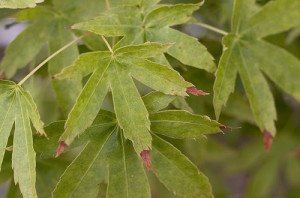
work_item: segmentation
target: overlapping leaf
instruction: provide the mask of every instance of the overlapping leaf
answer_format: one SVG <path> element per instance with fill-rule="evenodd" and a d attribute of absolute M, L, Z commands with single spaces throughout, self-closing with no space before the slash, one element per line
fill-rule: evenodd
<path fill-rule="evenodd" d="M 70 165 L 62 176 L 53 193 L 54 197 L 81 197 L 85 195 L 89 195 L 89 197 L 96 197 L 99 190 L 98 185 L 101 181 L 105 181 L 108 174 L 107 197 L 150 197 L 150 191 L 148 181 L 142 164 L 135 152 L 131 143 L 123 138 L 124 131 L 119 129 L 117 125 L 103 131 L 103 126 L 110 122 L 108 120 L 96 119 L 92 125 L 84 134 L 89 134 L 90 139 L 85 139 L 85 146 L 79 155 Z M 154 172 L 162 183 L 171 191 L 177 195 L 181 196 L 204 197 L 212 197 L 211 188 L 207 178 L 201 173 L 197 169 L 182 153 L 169 143 L 154 135 L 154 141 L 153 148 L 150 152 L 150 159 Z M 186 123 L 177 123 L 172 125 L 172 117 L 174 112 L 165 111 L 161 111 L 162 116 L 159 115 L 161 109 L 171 102 L 171 101 L 158 92 L 153 92 L 143 97 L 144 102 L 148 107 L 158 103 L 162 105 L 150 114 L 150 120 L 153 116 L 155 119 L 151 120 L 154 125 L 157 120 L 165 120 L 165 123 L 169 124 L 170 130 L 176 130 L 186 131 L 179 138 L 189 138 L 220 131 L 220 124 L 214 121 L 207 122 L 210 119 L 201 117 L 181 111 L 175 112 L 177 117 L 188 117 L 192 120 L 197 120 L 197 124 L 191 124 L 187 130 Z M 178 138 L 178 133 L 174 131 L 174 135 L 170 132 L 166 136 Z M 164 126 L 156 126 L 158 132 L 164 131 Z M 108 169 L 103 172 L 103 168 L 106 169 L 106 164 Z M 102 112 L 102 116 L 98 116 L 98 118 L 104 117 Z"/>
<path fill-rule="evenodd" d="M 1 110 L 0 119 L 0 133 L 1 137 L 0 146 L 1 147 L 0 154 L 1 165 L 9 136 L 14 124 L 13 148 L 12 159 L 12 165 L 14 172 L 14 179 L 15 183 L 19 183 L 20 189 L 24 197 L 37 197 L 35 186 L 36 181 L 35 158 L 35 152 L 33 148 L 33 143 L 31 122 L 39 134 L 44 135 L 43 124 L 40 119 L 36 106 L 28 92 L 25 92 L 21 87 L 10 81 L 0 81 L 0 106 Z"/>
<path fill-rule="evenodd" d="M 157 1 L 141 1 L 138 5 L 133 6 L 119 7 L 115 9 L 112 9 L 104 14 L 94 19 L 74 25 L 71 28 L 76 29 L 84 30 L 107 36 L 124 36 L 124 39 L 118 44 L 120 46 L 143 43 L 147 41 L 153 42 L 174 43 L 174 44 L 167 53 L 179 60 L 184 64 L 212 72 L 216 69 L 213 61 L 213 57 L 209 54 L 205 47 L 194 38 L 174 29 L 170 28 L 170 26 L 178 25 L 187 22 L 194 11 L 199 8 L 200 4 L 189 4 L 167 5 L 156 5 Z"/>
<path fill-rule="evenodd" d="M 105 10 L 105 3 L 101 0 L 93 0 L 84 6 L 82 6 L 82 1 L 75 0 L 63 1 L 53 0 L 53 6 L 39 6 L 35 8 L 23 10 L 18 13 L 16 17 L 18 21 L 23 21 L 30 22 L 30 25 L 22 32 L 15 39 L 5 50 L 5 55 L 1 63 L 0 68 L 1 74 L 3 71 L 8 79 L 14 76 L 17 70 L 26 66 L 30 62 L 31 62 L 44 46 L 48 43 L 49 53 L 52 54 L 63 46 L 70 42 L 74 37 L 74 33 L 69 29 L 67 27 L 74 23 L 94 17 L 101 11 Z M 76 80 L 62 81 L 53 80 L 53 86 L 60 106 L 64 111 L 65 114 L 67 114 L 75 102 L 77 96 L 81 88 L 81 82 Z M 73 45 L 57 56 L 49 62 L 49 75 L 52 76 L 60 72 L 65 67 L 69 65 L 78 57 L 79 53 L 76 45 Z"/>
<path fill-rule="evenodd" d="M 0 3 L 0 8 L 11 8 L 13 9 L 20 8 L 35 7 L 37 3 L 40 3 L 44 1 L 45 0 L 1 0 Z"/>
<path fill-rule="evenodd" d="M 94 52 L 82 54 L 76 62 L 72 66 L 68 67 L 55 77 L 60 78 L 58 79 L 75 77 L 80 78 L 92 73 L 78 98 L 76 103 L 71 112 L 66 123 L 66 130 L 59 140 L 69 145 L 77 135 L 81 134 L 86 128 L 90 126 L 100 109 L 105 96 L 110 88 L 113 97 L 114 107 L 119 125 L 124 130 L 124 134 L 126 138 L 131 140 L 138 154 L 143 150 L 151 148 L 150 123 L 148 119 L 148 112 L 142 100 L 134 83 L 133 78 L 154 89 L 162 92 L 166 94 L 184 96 L 186 95 L 186 88 L 192 85 L 187 82 L 175 71 L 163 65 L 148 60 L 146 59 L 165 52 L 170 46 L 156 43 L 148 43 L 140 45 L 122 47 L 114 50 L 114 52 L 104 51 Z"/>
<path fill-rule="evenodd" d="M 249 100 L 251 108 L 257 123 L 260 129 L 275 136 L 276 130 L 274 124 L 274 120 L 276 120 L 276 112 L 273 97 L 267 82 L 261 70 L 276 84 L 285 91 L 300 102 L 300 83 L 298 75 L 300 72 L 300 61 L 288 52 L 265 41 L 261 38 L 269 35 L 285 31 L 298 24 L 300 16 L 300 2 L 292 0 L 282 0 L 272 1 L 260 9 L 257 8 L 252 0 L 236 0 L 232 20 L 232 32 L 224 38 L 223 43 L 225 48 L 218 67 L 214 89 L 214 106 L 217 119 L 220 114 L 222 106 L 226 104 L 230 93 L 234 91 L 234 87 L 236 75 L 239 73 Z"/>

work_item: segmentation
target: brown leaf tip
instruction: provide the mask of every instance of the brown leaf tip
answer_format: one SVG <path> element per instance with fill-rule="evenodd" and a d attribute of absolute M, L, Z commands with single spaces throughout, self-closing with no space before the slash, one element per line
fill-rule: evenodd
<path fill-rule="evenodd" d="M 56 153 L 55 157 L 57 157 L 61 155 L 64 151 L 64 150 L 67 145 L 64 141 L 60 141 L 62 142 L 59 142 L 59 145 L 56 151 Z"/>
<path fill-rule="evenodd" d="M 189 86 L 186 90 L 186 92 L 195 96 L 200 96 L 198 95 L 204 96 L 209 95 L 209 93 L 202 91 L 204 90 L 199 90 L 194 86 L 190 87 Z"/>
<path fill-rule="evenodd" d="M 148 150 L 143 150 L 140 154 L 140 156 L 142 159 L 148 171 L 151 171 L 152 168 L 151 167 L 150 155 L 150 151 Z"/>
<path fill-rule="evenodd" d="M 273 141 L 273 137 L 271 133 L 269 131 L 265 130 L 264 130 L 263 134 L 263 138 L 264 150 L 267 152 L 269 152 L 271 148 Z"/>

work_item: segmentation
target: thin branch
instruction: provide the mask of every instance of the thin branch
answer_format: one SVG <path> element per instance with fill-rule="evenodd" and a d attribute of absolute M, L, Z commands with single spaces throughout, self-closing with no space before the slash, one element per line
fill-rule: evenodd
<path fill-rule="evenodd" d="M 101 35 L 102 40 L 103 40 L 111 53 L 113 53 L 112 47 L 110 45 L 104 36 Z"/>
<path fill-rule="evenodd" d="M 54 53 L 46 59 L 36 67 L 26 76 L 17 84 L 20 86 L 37 71 L 44 65 L 49 61 L 59 54 L 60 53 L 69 47 L 83 38 L 91 34 L 92 33 L 89 33 L 85 34 L 72 41 L 61 48 Z"/>
<path fill-rule="evenodd" d="M 204 23 L 200 22 L 191 22 L 191 24 L 194 24 L 200 26 L 204 28 L 220 34 L 225 36 L 228 35 L 228 32 L 225 31 L 220 29 Z"/>

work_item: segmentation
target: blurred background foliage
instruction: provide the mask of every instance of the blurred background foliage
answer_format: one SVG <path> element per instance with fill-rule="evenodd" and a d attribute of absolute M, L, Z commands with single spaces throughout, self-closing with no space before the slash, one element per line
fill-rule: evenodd
<path fill-rule="evenodd" d="M 269 81 L 275 98 L 278 115 L 278 120 L 276 124 L 279 133 L 275 138 L 270 152 L 266 153 L 263 149 L 262 135 L 255 125 L 248 102 L 238 79 L 236 86 L 236 92 L 231 97 L 221 117 L 220 122 L 233 128 L 222 134 L 213 135 L 199 140 L 191 140 L 183 142 L 178 140 L 169 140 L 195 163 L 209 178 L 212 184 L 215 197 L 245 198 L 296 198 L 300 196 L 300 104 L 281 91 Z M 48 150 L 37 151 L 37 186 L 40 197 L 51 197 L 51 192 L 63 171 L 81 148 L 71 150 L 58 159 L 53 159 L 56 144 L 48 145 L 44 143 Z M 46 124 L 64 118 L 59 110 L 51 87 L 51 83 L 47 75 L 47 68 L 45 67 L 39 71 L 35 77 L 30 79 L 25 86 L 32 94 L 37 104 L 43 120 Z M 227 31 L 229 30 L 233 4 L 232 0 L 207 0 L 203 6 L 195 14 L 198 20 Z M 194 25 L 184 25 L 177 28 L 198 38 L 206 46 L 217 62 L 222 52 L 221 35 Z M 24 28 L 25 24 L 14 24 L 13 17 L 17 10 L 0 9 L 0 60 L 6 46 L 16 34 Z M 198 87 L 212 94 L 214 75 L 186 66 L 169 57 L 170 61 L 186 80 L 191 82 Z M 267 38 L 272 43 L 284 48 L 300 59 L 300 24 L 290 31 Z M 212 95 L 204 97 L 197 97 L 191 96 L 187 99 L 188 105 L 179 101 L 169 108 L 178 107 L 214 118 Z M 9 152 L 7 152 L 0 176 L 1 187 L 2 191 L 0 197 L 20 197 L 18 190 L 11 181 L 12 175 Z M 174 197 L 158 181 L 153 174 L 149 172 L 149 179 L 152 184 L 153 197 Z M 41 51 L 35 60 L 17 74 L 13 79 L 17 81 L 29 71 L 47 55 L 47 51 Z M 187 0 L 168 0 L 167 3 L 195 3 L 199 1 Z M 103 108 L 111 109 L 111 104 L 109 96 Z M 100 184 L 100 198 L 104 195 L 105 184 Z M 89 51 L 86 46 L 80 45 L 80 52 Z M 256 0 L 260 4 L 265 4 L 268 0 Z M 59 135 L 63 130 L 62 125 L 60 130 L 54 129 Z M 141 93 L 145 93 L 144 87 L 140 85 Z M 51 4 L 49 0 L 44 4 Z"/>

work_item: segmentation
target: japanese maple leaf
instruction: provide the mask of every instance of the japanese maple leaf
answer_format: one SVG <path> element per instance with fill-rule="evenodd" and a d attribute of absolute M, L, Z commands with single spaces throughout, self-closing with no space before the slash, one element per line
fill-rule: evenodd
<path fill-rule="evenodd" d="M 199 9 L 200 4 L 188 4 L 166 5 L 157 4 L 160 0 L 144 0 L 142 1 L 137 1 L 136 4 L 125 6 L 124 9 L 119 8 L 111 9 L 105 13 L 91 20 L 73 25 L 72 29 L 84 30 L 107 36 L 124 36 L 123 40 L 117 44 L 121 46 L 136 44 L 141 44 L 148 41 L 152 42 L 173 43 L 174 44 L 167 53 L 182 62 L 183 64 L 192 66 L 197 68 L 204 69 L 209 72 L 215 72 L 215 65 L 213 61 L 213 57 L 210 55 L 205 46 L 198 42 L 197 39 L 181 32 L 169 27 L 172 26 L 182 24 L 190 20 L 192 13 Z M 169 64 L 163 55 L 155 57 L 156 61 L 166 64 Z"/>
<path fill-rule="evenodd" d="M 73 40 L 75 35 L 73 31 L 67 28 L 74 23 L 89 19 L 96 16 L 99 12 L 106 9 L 105 2 L 102 0 L 89 0 L 89 2 L 83 6 L 82 0 L 53 0 L 51 5 L 38 6 L 32 9 L 28 9 L 22 10 L 16 14 L 16 20 L 20 22 L 29 22 L 29 24 L 12 42 L 5 50 L 5 54 L 0 65 L 0 73 L 4 73 L 9 80 L 11 78 L 16 74 L 17 70 L 22 68 L 35 59 L 35 58 L 45 45 L 47 46 L 50 54 L 55 52 L 62 47 Z M 58 81 L 53 79 L 52 83 L 54 88 L 59 105 L 63 109 L 65 114 L 69 111 L 75 102 L 76 97 L 79 93 L 82 86 L 81 83 L 73 80 L 65 81 Z M 48 72 L 50 76 L 53 76 L 61 71 L 65 67 L 70 65 L 79 55 L 77 45 L 73 45 L 65 50 L 49 62 Z M 99 48 L 98 42 L 94 37 L 90 36 L 90 38 L 85 40 L 85 43 L 92 48 Z M 95 42 L 88 42 L 92 40 Z"/>
<path fill-rule="evenodd" d="M 214 104 L 216 117 L 218 118 L 220 114 L 222 106 L 225 105 L 229 97 L 230 93 L 234 91 L 235 80 L 238 72 L 240 76 L 252 110 L 256 121 L 260 129 L 264 134 L 265 149 L 269 150 L 272 139 L 276 132 L 274 122 L 276 119 L 276 111 L 272 94 L 263 73 L 282 89 L 300 102 L 300 82 L 299 78 L 300 70 L 300 61 L 285 50 L 278 47 L 263 40 L 263 37 L 285 31 L 298 24 L 300 16 L 300 1 L 288 0 L 283 0 L 271 1 L 261 8 L 256 7 L 253 0 L 236 0 L 234 4 L 234 10 L 232 18 L 232 31 L 223 39 L 224 51 L 219 63 L 214 86 Z"/>
<path fill-rule="evenodd" d="M 151 197 L 151 190 L 141 160 L 143 160 L 147 169 L 153 172 L 162 183 L 171 191 L 177 195 L 181 196 L 212 197 L 211 187 L 208 180 L 205 175 L 200 172 L 192 162 L 170 143 L 155 134 L 161 134 L 170 138 L 183 139 L 187 139 L 202 138 L 203 135 L 220 132 L 221 124 L 204 116 L 192 114 L 185 111 L 163 110 L 176 97 L 171 95 L 166 95 L 160 92 L 152 92 L 142 97 L 150 116 L 153 145 L 151 150 L 143 150 L 140 154 L 140 159 L 134 150 L 131 142 L 123 138 L 126 132 L 120 129 L 117 119 L 117 115 L 102 109 L 91 126 L 75 142 L 81 142 L 85 144 L 84 148 L 62 175 L 53 193 L 54 198 L 63 196 L 68 197 L 75 193 L 79 196 L 97 197 L 99 189 L 98 184 L 105 181 L 106 175 L 108 175 L 107 197 L 134 197 L 138 195 L 140 197 Z M 51 144 L 57 142 L 56 136 L 49 132 Z M 58 135 L 61 130 L 53 126 L 51 131 Z M 118 188 L 114 187 L 118 184 Z"/>
<path fill-rule="evenodd" d="M 61 136 L 60 141 L 69 146 L 76 136 L 84 132 L 86 128 L 90 126 L 101 108 L 104 98 L 107 94 L 108 90 L 111 90 L 114 104 L 114 108 L 119 125 L 124 131 L 125 138 L 130 139 L 133 143 L 135 150 L 139 153 L 144 150 L 151 148 L 150 122 L 148 118 L 148 112 L 134 83 L 133 78 L 141 82 L 151 88 L 170 95 L 186 96 L 187 87 L 194 86 L 187 82 L 174 70 L 163 65 L 148 60 L 148 58 L 154 57 L 160 55 L 168 49 L 170 45 L 164 45 L 157 43 L 147 43 L 140 45 L 136 45 L 121 47 L 116 47 L 110 51 L 103 51 L 91 52 L 82 54 L 76 62 L 71 66 L 64 69 L 60 74 L 55 77 L 59 79 L 72 78 L 81 78 L 91 73 L 92 74 L 85 85 L 68 117 L 65 127 L 65 131 Z"/>
<path fill-rule="evenodd" d="M 22 195 L 27 198 L 32 198 L 37 197 L 35 185 L 36 181 L 36 167 L 35 152 L 33 148 L 33 140 L 31 122 L 39 135 L 46 135 L 43 129 L 43 123 L 42 123 L 36 106 L 32 98 L 29 93 L 23 90 L 23 88 L 10 81 L 0 81 L 0 153 L 0 166 L 1 166 L 9 137 L 12 129 L 14 129 L 13 137 L 12 162 L 12 167 L 14 171 L 14 179 L 15 183 L 19 183 L 19 185 Z"/>

